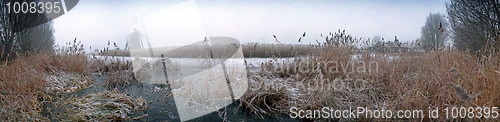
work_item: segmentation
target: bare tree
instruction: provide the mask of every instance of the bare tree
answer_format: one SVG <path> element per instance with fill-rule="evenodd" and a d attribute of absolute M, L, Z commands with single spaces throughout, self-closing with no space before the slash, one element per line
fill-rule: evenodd
<path fill-rule="evenodd" d="M 445 15 L 438 13 L 433 14 L 431 12 L 427 18 L 425 25 L 421 28 L 421 38 L 420 38 L 422 45 L 421 47 L 426 50 L 437 50 L 445 46 L 444 44 L 447 39 L 448 39 L 449 35 L 449 28 L 448 30 L 449 25 L 448 21 L 445 19 Z"/>
<path fill-rule="evenodd" d="M 481 49 L 489 42 L 499 48 L 500 43 L 498 41 L 499 32 L 500 12 L 500 0 L 451 0 L 451 2 L 446 5 L 449 18 L 451 26 L 453 30 L 453 37 L 454 45 L 457 49 L 462 50 L 468 50 L 472 52 L 477 51 Z"/>
<path fill-rule="evenodd" d="M 19 40 L 19 47 L 16 51 L 20 52 L 24 52 L 29 51 L 36 52 L 49 50 L 53 50 L 54 41 L 53 31 L 54 33 L 53 25 L 52 21 L 45 23 L 35 27 L 26 29 L 21 32 L 17 35 Z"/>
<path fill-rule="evenodd" d="M 12 5 L 17 2 L 21 3 L 25 2 L 29 3 L 33 2 L 38 3 L 38 0 L 0 0 L 0 50 L 0 60 L 6 59 L 10 59 L 15 57 L 16 52 L 28 51 L 32 51 L 34 49 L 51 49 L 54 40 L 53 37 L 53 32 L 52 23 L 46 23 L 50 20 L 45 13 L 41 13 L 35 12 L 31 13 L 29 12 L 25 13 L 19 12 L 17 13 L 13 11 L 14 6 L 8 7 L 8 4 Z M 50 47 L 47 46 L 50 45 Z"/>

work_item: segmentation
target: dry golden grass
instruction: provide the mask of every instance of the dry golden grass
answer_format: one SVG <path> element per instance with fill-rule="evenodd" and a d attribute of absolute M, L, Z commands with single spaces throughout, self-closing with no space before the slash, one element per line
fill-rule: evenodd
<path fill-rule="evenodd" d="M 75 56 L 60 56 L 48 53 L 46 54 L 31 54 L 28 56 L 21 56 L 11 61 L 2 62 L 0 72 L 0 105 L 1 103 L 0 112 L 0 117 L 2 121 L 34 121 L 43 120 L 39 113 L 40 113 L 41 108 L 40 108 L 42 101 L 49 100 L 51 94 L 53 90 L 50 90 L 48 82 L 46 80 L 47 75 L 62 72 L 85 73 L 84 63 L 80 63 L 83 59 L 77 59 L 83 57 Z M 84 57 L 83 61 L 85 61 Z"/>
<path fill-rule="evenodd" d="M 86 69 L 87 59 L 83 51 L 83 46 L 75 41 L 73 46 L 62 48 L 57 48 L 56 53 L 52 52 L 45 52 L 33 54 L 29 53 L 25 55 L 20 55 L 15 59 L 6 61 L 1 63 L 0 76 L 0 121 L 38 121 L 46 119 L 40 115 L 42 102 L 52 100 L 55 92 L 72 91 L 83 88 L 88 85 L 88 78 L 83 78 L 84 82 L 76 82 L 67 84 L 64 79 L 54 79 L 58 82 L 46 81 L 51 80 L 50 76 L 65 74 L 70 73 L 74 73 L 80 76 L 89 73 Z M 58 85 L 53 83 L 62 83 Z"/>
<path fill-rule="evenodd" d="M 67 110 L 71 116 L 67 117 L 69 121 L 120 121 L 128 119 L 127 115 L 137 110 L 145 108 L 146 102 L 142 97 L 135 99 L 131 97 L 126 95 L 126 93 L 121 93 L 115 88 L 114 90 L 91 94 L 75 98 L 70 98 L 67 100 L 60 103 L 62 105 L 68 105 L 76 107 L 78 109 L 73 109 Z"/>
<path fill-rule="evenodd" d="M 290 61 L 284 61 L 272 60 L 261 65 L 260 72 L 249 72 L 249 90 L 241 99 L 242 105 L 249 108 L 252 112 L 257 114 L 282 113 L 289 114 L 291 106 L 304 110 L 316 110 L 326 106 L 341 110 L 345 110 L 351 107 L 366 107 L 370 109 L 401 110 L 422 110 L 427 118 L 429 109 L 440 108 L 439 119 L 420 118 L 407 120 L 442 121 L 496 121 L 496 119 L 486 118 L 458 119 L 446 119 L 443 108 L 460 107 L 500 107 L 500 84 L 498 80 L 500 76 L 500 54 L 492 48 L 485 48 L 486 51 L 480 54 L 472 54 L 448 50 L 443 50 L 425 53 L 405 54 L 362 53 L 356 60 L 352 58 L 352 48 L 347 44 L 341 44 L 340 41 L 353 41 L 350 35 L 341 34 L 335 36 L 321 46 L 300 48 L 296 51 L 287 51 L 286 45 L 274 53 L 268 51 L 258 52 L 251 52 L 255 45 L 249 44 L 243 48 L 249 57 L 260 56 L 285 56 L 309 55 L 319 51 L 318 55 L 300 58 Z M 81 45 L 77 44 L 69 48 L 60 50 L 56 53 L 32 54 L 25 56 L 20 56 L 13 60 L 0 63 L 0 121 L 35 121 L 46 120 L 40 115 L 42 102 L 55 98 L 47 90 L 49 86 L 46 76 L 63 72 L 74 73 L 82 75 L 95 74 L 109 75 L 108 86 L 119 86 L 130 84 L 132 77 L 131 63 L 124 60 L 88 58 L 82 50 Z M 368 121 L 381 120 L 369 118 L 360 118 L 358 119 L 333 119 L 340 121 L 364 120 Z M 257 45 L 255 50 L 260 50 L 272 49 L 274 45 Z M 303 49 L 310 51 L 302 54 L 298 51 Z M 399 121 L 394 119 L 384 119 L 391 121 Z"/>
<path fill-rule="evenodd" d="M 44 63 L 45 55 L 34 55 L 26 57 L 18 57 L 15 61 L 7 62 L 3 62 L 0 69 L 0 121 L 37 121 L 42 119 L 39 113 L 41 109 L 40 106 L 41 106 L 40 102 L 45 99 L 43 96 L 47 82 L 43 78 Z"/>
<path fill-rule="evenodd" d="M 131 85 L 135 78 L 133 73 L 132 66 L 132 62 L 129 60 L 124 59 L 123 55 L 119 56 L 101 57 L 96 57 L 96 53 L 90 53 L 90 58 L 86 63 L 86 70 L 90 73 L 98 75 L 102 75 L 105 76 L 105 81 L 104 86 L 106 86 L 110 88 L 112 88 Z M 112 51 L 106 50 L 97 50 L 98 54 L 103 55 L 109 54 Z"/>
<path fill-rule="evenodd" d="M 433 108 L 437 107 L 441 108 L 450 107 L 496 107 L 500 105 L 500 101 L 494 101 L 499 99 L 498 95 L 500 92 L 498 80 L 500 74 L 495 72 L 499 70 L 499 63 L 500 58 L 498 53 L 479 56 L 457 52 L 447 51 L 439 51 L 415 56 L 411 57 L 407 56 L 401 59 L 400 62 L 395 61 L 391 63 L 385 63 L 389 68 L 383 68 L 382 72 L 386 73 L 390 76 L 380 80 L 388 82 L 388 92 L 399 98 L 392 102 L 394 105 L 394 109 L 409 109 L 413 108 L 424 109 L 429 107 Z M 484 92 L 471 100 L 463 99 L 464 93 L 472 96 L 478 93 Z M 456 84 L 462 86 L 464 91 L 459 90 L 449 83 Z M 404 77 L 411 73 L 417 74 L 412 78 Z"/>
<path fill-rule="evenodd" d="M 500 84 L 497 80 L 500 76 L 500 53 L 493 53 L 494 49 L 485 48 L 491 52 L 479 55 L 447 50 L 415 54 L 397 54 L 365 53 L 356 59 L 352 59 L 352 54 L 348 46 L 329 46 L 323 47 L 319 57 L 298 58 L 293 61 L 282 61 L 272 60 L 262 64 L 260 72 L 249 72 L 250 89 L 242 98 L 243 106 L 248 107 L 253 112 L 258 114 L 275 113 L 283 113 L 289 116 L 291 107 L 295 107 L 299 110 L 320 110 L 324 107 L 330 107 L 340 110 L 347 110 L 351 107 L 366 107 L 372 110 L 420 110 L 424 112 L 425 118 L 411 119 L 376 119 L 372 118 L 344 119 L 332 119 L 337 121 L 384 120 L 394 121 L 398 120 L 433 121 L 461 121 L 465 120 L 472 121 L 496 121 L 492 118 L 447 119 L 443 109 L 455 107 L 500 107 Z M 440 108 L 439 119 L 429 119 L 428 109 Z M 329 61 L 338 63 L 324 63 Z"/>
<path fill-rule="evenodd" d="M 498 78 L 500 77 L 499 68 L 500 57 L 497 53 L 486 56 L 479 56 L 449 51 L 441 51 L 415 55 L 396 55 L 400 58 L 388 61 L 384 54 L 376 54 L 372 56 L 363 55 L 361 59 L 365 62 L 378 62 L 378 72 L 365 72 L 351 71 L 352 65 L 347 68 L 348 72 L 344 72 L 342 67 L 338 66 L 340 72 L 332 73 L 327 70 L 335 66 L 328 65 L 324 67 L 320 62 L 337 60 L 341 62 L 347 63 L 349 58 L 331 53 L 326 57 L 315 58 L 315 57 L 287 62 L 281 62 L 271 61 L 264 64 L 259 72 L 250 73 L 250 89 L 242 99 L 247 107 L 251 108 L 255 113 L 269 113 L 276 112 L 289 114 L 290 107 L 296 107 L 300 110 L 319 110 L 323 107 L 333 107 L 340 110 L 345 110 L 351 107 L 367 107 L 372 109 L 399 110 L 422 110 L 427 117 L 429 108 L 440 107 L 440 120 L 445 120 L 444 108 L 459 107 L 499 107 L 500 92 Z M 475 118 L 474 121 L 485 120 L 494 120 L 483 118 L 479 119 Z M 299 67 L 299 63 L 311 65 L 303 67 Z M 309 72 L 299 72 L 301 68 L 305 71 L 309 68 Z M 360 66 L 354 64 L 355 70 Z"/>
<path fill-rule="evenodd" d="M 320 49 L 313 45 L 308 45 L 288 44 L 267 44 L 251 43 L 247 43 L 242 45 L 242 48 L 243 54 L 245 58 L 258 57 L 264 58 L 265 57 L 274 57 L 272 56 L 279 57 L 294 57 L 311 55 L 319 53 Z"/>
<path fill-rule="evenodd" d="M 102 75 L 106 76 L 106 81 L 103 86 L 112 87 L 126 86 L 131 85 L 131 84 L 134 79 L 134 76 L 132 68 L 132 62 L 127 60 L 107 59 L 92 59 L 90 65 L 95 68 L 90 68 L 88 69 L 93 69 L 93 72 Z"/>
<path fill-rule="evenodd" d="M 56 52 L 45 52 L 34 54 L 28 53 L 25 55 L 20 55 L 15 59 L 0 62 L 0 121 L 40 121 L 48 119 L 41 116 L 41 109 L 42 103 L 54 100 L 57 96 L 56 94 L 73 92 L 79 89 L 88 88 L 89 85 L 93 83 L 87 76 L 96 72 L 110 71 L 117 72 L 125 72 L 128 65 L 130 67 L 130 62 L 123 63 L 99 64 L 106 61 L 99 59 L 93 59 L 89 60 L 83 49 L 83 44 L 74 42 L 67 44 L 67 47 L 56 47 Z"/>

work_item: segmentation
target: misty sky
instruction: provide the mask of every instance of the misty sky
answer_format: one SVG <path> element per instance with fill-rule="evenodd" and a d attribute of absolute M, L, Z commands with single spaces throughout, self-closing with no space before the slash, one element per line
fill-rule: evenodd
<path fill-rule="evenodd" d="M 232 1 L 228 0 L 208 1 L 190 1 L 174 0 L 170 1 L 158 0 L 139 1 L 135 0 L 113 1 L 89 0 L 82 0 L 70 11 L 64 15 L 54 20 L 54 24 L 56 43 L 62 45 L 76 38 L 84 43 L 86 48 L 91 45 L 93 49 L 100 48 L 107 45 L 107 41 L 116 42 L 122 49 L 127 41 L 127 34 L 132 32 L 135 27 L 142 33 L 147 32 L 154 47 L 169 45 L 183 45 L 202 40 L 205 35 L 211 37 L 232 37 L 242 42 L 276 43 L 272 35 L 275 34 L 282 43 L 290 43 L 295 44 L 304 31 L 308 33 L 300 44 L 315 44 L 317 39 L 321 41 L 320 32 L 324 35 L 339 29 L 345 29 L 347 33 L 357 37 L 363 37 L 363 40 L 377 35 L 392 41 L 396 35 L 400 41 L 411 41 L 420 37 L 420 29 L 425 23 L 426 17 L 431 13 L 446 13 L 445 0 L 417 0 L 413 1 L 389 0 L 381 0 L 377 1 L 367 0 L 331 1 L 267 1 L 263 0 L 251 1 Z M 137 18 L 139 25 L 135 25 Z"/>

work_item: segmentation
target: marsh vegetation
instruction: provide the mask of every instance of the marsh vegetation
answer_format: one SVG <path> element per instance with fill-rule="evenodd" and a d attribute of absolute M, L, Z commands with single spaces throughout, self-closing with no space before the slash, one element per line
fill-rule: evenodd
<path fill-rule="evenodd" d="M 386 42 L 376 38 L 364 40 L 351 35 L 343 29 L 326 34 L 315 44 L 302 45 L 298 44 L 283 44 L 275 38 L 278 44 L 262 43 L 252 43 L 220 45 L 191 45 L 180 47 L 165 47 L 148 50 L 134 50 L 141 54 L 149 54 L 149 51 L 160 52 L 153 55 L 138 55 L 132 56 L 128 50 L 112 49 L 109 41 L 107 47 L 85 52 L 85 46 L 76 38 L 65 44 L 53 46 L 52 36 L 53 31 L 51 22 L 30 30 L 28 25 L 16 25 L 15 29 L 6 20 L 16 20 L 25 16 L 11 15 L 0 12 L 1 47 L 0 58 L 0 121 L 158 121 L 163 120 L 180 121 L 174 99 L 179 94 L 195 96 L 198 89 L 181 85 L 211 87 L 207 85 L 196 84 L 196 80 L 213 79 L 231 76 L 239 78 L 227 78 L 223 81 L 246 79 L 248 83 L 234 88 L 249 89 L 236 94 L 242 94 L 234 103 L 194 120 L 199 121 L 206 119 L 217 121 L 266 121 L 270 120 L 301 121 L 498 121 L 494 116 L 486 117 L 453 118 L 443 111 L 438 111 L 439 118 L 429 118 L 429 112 L 437 108 L 470 107 L 490 108 L 488 115 L 500 107 L 500 38 L 498 1 L 481 3 L 480 1 L 468 2 L 452 0 L 447 6 L 450 22 L 441 14 L 431 14 L 422 30 L 422 39 L 408 42 L 390 41 Z M 373 118 L 369 117 L 353 118 L 293 118 L 290 114 L 295 110 L 321 110 L 325 107 L 337 110 L 348 110 L 352 108 L 361 107 L 372 110 L 422 110 L 424 117 L 416 118 Z M 230 48 L 241 49 L 244 67 L 229 66 L 227 72 L 224 62 Z M 202 106 L 201 102 L 219 102 L 224 100 L 205 100 L 200 97 L 196 100 L 188 101 L 181 104 L 213 109 L 220 106 L 216 103 L 211 106 Z M 221 65 L 225 69 L 208 72 L 212 77 L 202 77 L 198 73 Z M 445 39 L 453 39 L 454 45 L 446 46 Z M 45 19 L 37 14 L 28 19 Z M 186 75 L 198 78 L 195 80 L 183 79 Z M 234 93 L 230 91 L 214 95 L 226 95 Z M 34 39 L 40 39 L 40 43 L 32 43 Z M 364 48 L 356 45 L 367 44 Z M 161 75 L 164 79 L 154 79 Z M 30 35 L 37 32 L 41 35 Z"/>
<path fill-rule="evenodd" d="M 306 46 L 317 53 L 304 54 L 300 56 L 283 59 L 278 55 L 272 55 L 261 62 L 253 62 L 255 70 L 247 70 L 249 83 L 248 90 L 234 106 L 252 114 L 251 118 L 264 119 L 269 114 L 279 114 L 286 119 L 292 107 L 304 110 L 316 110 L 326 106 L 341 110 L 349 109 L 351 107 L 364 107 L 375 110 L 399 110 L 422 109 L 425 113 L 431 108 L 441 108 L 461 106 L 477 107 L 490 106 L 499 106 L 498 98 L 499 86 L 497 80 L 500 76 L 499 67 L 500 58 L 494 47 L 485 47 L 485 51 L 492 51 L 484 54 L 474 54 L 451 50 L 440 50 L 423 53 L 382 53 L 378 52 L 356 53 L 350 44 L 357 40 L 346 33 L 342 37 L 327 41 L 318 45 Z M 141 86 L 136 79 L 148 76 L 136 77 L 133 72 L 132 58 L 126 58 L 118 56 L 97 56 L 93 53 L 88 54 L 84 52 L 82 44 L 75 41 L 65 46 L 56 47 L 56 52 L 52 53 L 31 54 L 19 57 L 13 61 L 7 61 L 2 64 L 2 83 L 0 90 L 2 109 L 1 115 L 3 120 L 77 120 L 153 120 L 154 115 L 144 113 L 138 114 L 133 111 L 147 111 L 154 106 L 165 104 L 160 102 L 150 103 L 155 100 L 142 95 L 162 94 L 171 97 L 171 93 L 160 86 L 147 86 L 151 93 L 145 93 L 129 96 L 131 91 L 125 92 L 128 86 Z M 179 65 L 173 58 L 168 68 L 170 72 L 179 71 Z M 144 61 L 144 66 L 148 66 L 151 71 L 162 70 L 153 68 L 158 61 Z M 68 116 L 67 114 L 53 115 L 61 111 L 50 109 L 63 109 L 67 112 L 73 112 L 78 116 Z M 373 118 L 347 118 L 337 119 L 332 120 L 348 121 L 353 120 L 373 120 Z M 79 91 L 88 91 L 98 85 L 100 90 L 74 96 Z M 274 46 L 278 49 L 291 50 L 280 45 L 265 45 Z M 218 114 L 221 119 L 229 115 Z M 52 106 L 59 103 L 64 108 Z M 463 98 L 464 94 L 474 98 Z M 473 118 L 479 120 L 484 120 L 487 118 Z M 422 118 L 426 120 L 431 118 Z"/>

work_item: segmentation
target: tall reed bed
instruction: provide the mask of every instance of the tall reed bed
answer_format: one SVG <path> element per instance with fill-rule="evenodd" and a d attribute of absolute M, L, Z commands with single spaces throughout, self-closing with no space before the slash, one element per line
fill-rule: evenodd
<path fill-rule="evenodd" d="M 30 56 L 21 56 L 14 60 L 16 61 L 10 61 L 2 62 L 0 70 L 0 117 L 1 121 L 34 121 L 41 120 L 40 111 L 41 102 L 44 98 L 43 96 L 47 82 L 43 79 L 44 74 L 43 73 L 45 67 L 43 67 L 48 59 L 45 55 L 32 55 Z"/>
<path fill-rule="evenodd" d="M 56 46 L 54 51 L 35 53 L 26 52 L 24 55 L 17 55 L 16 59 L 1 61 L 0 66 L 0 121 L 42 121 L 48 119 L 41 116 L 42 110 L 42 105 L 56 99 L 58 94 L 75 92 L 74 91 L 88 87 L 94 82 L 87 76 L 101 72 L 112 72 L 125 71 L 131 63 L 104 63 L 109 62 L 102 59 L 89 58 L 85 52 L 83 44 L 75 39 L 74 41 L 62 46 Z M 119 75 L 123 77 L 128 75 Z M 127 79 L 128 82 L 133 79 Z"/>
<path fill-rule="evenodd" d="M 52 96 L 54 92 L 58 92 L 52 88 L 57 86 L 47 81 L 47 76 L 52 75 L 57 75 L 65 72 L 81 74 L 87 74 L 86 68 L 85 70 L 87 59 L 83 51 L 83 45 L 75 41 L 72 43 L 68 43 L 66 48 L 56 47 L 55 53 L 51 51 L 36 53 L 27 52 L 23 55 L 17 55 L 18 57 L 12 60 L 6 60 L 1 62 L 0 75 L 0 121 L 38 121 L 46 119 L 40 115 L 41 111 L 41 106 L 45 101 L 49 101 L 55 96 Z M 62 86 L 56 87 L 60 89 L 66 89 L 58 87 L 68 87 L 64 85 Z"/>
<path fill-rule="evenodd" d="M 309 45 L 289 44 L 269 44 L 251 43 L 247 43 L 242 45 L 243 54 L 245 58 L 260 57 L 260 58 L 271 57 L 275 56 L 276 57 L 293 57 L 306 56 L 316 54 L 317 54 L 321 51 L 314 45 Z"/>
<path fill-rule="evenodd" d="M 498 80 L 500 76 L 500 54 L 491 52 L 478 55 L 448 50 L 442 50 L 433 52 L 414 54 L 399 54 L 365 53 L 354 59 L 349 43 L 357 40 L 341 31 L 332 34 L 322 45 L 320 55 L 315 57 L 297 58 L 291 61 L 283 61 L 273 60 L 261 64 L 260 71 L 249 73 L 250 84 L 247 93 L 242 98 L 242 106 L 250 108 L 251 112 L 259 114 L 274 113 L 283 113 L 289 116 L 293 110 L 321 110 L 324 106 L 340 110 L 347 110 L 351 108 L 362 107 L 373 110 L 410 110 L 422 110 L 424 117 L 414 118 L 389 118 L 375 119 L 374 117 L 346 118 L 320 119 L 325 120 L 343 121 L 364 120 L 371 121 L 375 120 L 394 121 L 401 120 L 430 121 L 458 121 L 464 120 L 475 121 L 495 121 L 491 118 L 451 118 L 450 113 L 446 116 L 443 108 L 464 107 L 482 108 L 487 107 L 491 108 L 500 106 L 499 100 L 500 84 Z M 439 119 L 429 118 L 429 110 L 434 110 L 439 107 Z M 494 52 L 493 48 L 485 48 L 485 50 Z"/>

